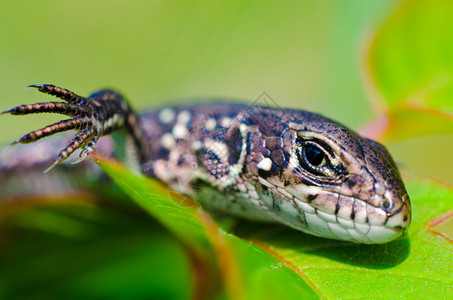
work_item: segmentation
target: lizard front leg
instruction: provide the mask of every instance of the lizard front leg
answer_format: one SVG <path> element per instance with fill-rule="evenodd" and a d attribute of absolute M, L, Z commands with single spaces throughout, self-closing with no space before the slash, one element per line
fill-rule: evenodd
<path fill-rule="evenodd" d="M 146 147 L 143 147 L 145 138 L 138 125 L 138 118 L 122 95 L 115 91 L 111 90 L 102 90 L 93 94 L 88 97 L 82 97 L 68 90 L 48 84 L 30 85 L 29 87 L 36 88 L 41 92 L 50 94 L 67 102 L 46 102 L 26 105 L 22 105 L 9 109 L 0 114 L 24 115 L 36 113 L 55 113 L 70 116 L 70 118 L 31 132 L 14 141 L 11 145 L 31 143 L 60 132 L 71 130 L 78 130 L 74 137 L 58 155 L 54 162 L 45 172 L 49 171 L 72 155 L 78 149 L 83 149 L 80 154 L 80 161 L 86 158 L 90 152 L 94 151 L 99 138 L 124 128 L 132 138 L 137 150 L 138 159 L 141 161 L 146 157 Z"/>

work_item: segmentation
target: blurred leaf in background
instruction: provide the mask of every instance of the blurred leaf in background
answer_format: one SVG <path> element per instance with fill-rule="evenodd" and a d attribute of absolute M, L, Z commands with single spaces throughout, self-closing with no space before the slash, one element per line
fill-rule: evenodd
<path fill-rule="evenodd" d="M 186 254 L 179 244 L 164 229 L 141 213 L 132 211 L 114 211 L 105 207 L 59 205 L 52 208 L 37 208 L 18 213 L 3 221 L 0 230 L 0 299 L 57 299 L 106 298 L 113 299 L 136 298 L 180 299 L 189 297 L 192 293 L 192 270 Z"/>
<path fill-rule="evenodd" d="M 370 97 L 386 128 L 379 138 L 388 142 L 393 154 L 403 163 L 402 168 L 407 175 L 428 178 L 434 178 L 453 186 L 453 177 L 450 171 L 453 166 L 453 161 L 445 158 L 450 156 L 453 145 L 453 37 L 450 18 L 453 12 L 453 5 L 448 1 L 436 1 L 418 0 L 416 1 L 407 1 L 398 7 L 371 38 L 365 55 L 364 72 L 370 92 Z"/>
<path fill-rule="evenodd" d="M 378 93 L 382 95 L 378 105 L 396 106 L 402 103 L 411 102 L 442 110 L 449 113 L 453 113 L 453 33 L 450 18 L 453 12 L 453 7 L 449 1 L 439 1 L 435 2 L 424 0 L 408 1 L 399 7 L 378 31 L 373 38 L 368 56 L 369 71 Z"/>

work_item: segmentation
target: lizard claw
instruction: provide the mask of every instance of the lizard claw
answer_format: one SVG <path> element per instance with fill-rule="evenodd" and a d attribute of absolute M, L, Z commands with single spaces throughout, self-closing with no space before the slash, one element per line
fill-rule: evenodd
<path fill-rule="evenodd" d="M 44 171 L 42 172 L 45 174 L 47 173 L 62 162 L 63 161 L 61 161 L 57 159 L 53 164 Z"/>
<path fill-rule="evenodd" d="M 42 92 L 55 96 L 66 102 L 47 102 L 24 105 L 20 105 L 2 112 L 0 114 L 25 115 L 39 113 L 55 113 L 70 116 L 70 118 L 31 132 L 23 136 L 10 144 L 10 147 L 20 143 L 32 143 L 41 139 L 55 134 L 61 132 L 72 130 L 77 130 L 78 132 L 67 146 L 59 154 L 54 162 L 44 173 L 46 173 L 65 160 L 78 149 L 84 148 L 80 154 L 80 157 L 75 163 L 82 161 L 95 149 L 97 140 L 102 136 L 107 134 L 121 127 L 126 123 L 126 119 L 130 113 L 129 108 L 120 94 L 110 90 L 102 90 L 86 98 L 78 95 L 68 90 L 49 84 L 42 84 L 38 85 L 30 85 L 26 88 L 35 88 Z"/>
<path fill-rule="evenodd" d="M 95 150 L 97 139 L 95 138 L 93 138 L 80 153 L 79 156 L 79 158 L 73 162 L 72 163 L 72 164 L 76 164 L 81 162 L 87 158 L 89 154 Z"/>

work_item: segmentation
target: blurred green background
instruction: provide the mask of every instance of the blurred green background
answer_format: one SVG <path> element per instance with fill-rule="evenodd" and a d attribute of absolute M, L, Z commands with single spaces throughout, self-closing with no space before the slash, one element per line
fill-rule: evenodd
<path fill-rule="evenodd" d="M 388 0 L 337 1 L 287 1 L 283 4 L 277 1 L 79 1 L 73 2 L 24 0 L 3 2 L 0 13 L 0 111 L 21 104 L 50 100 L 47 96 L 38 94 L 35 90 L 22 90 L 29 84 L 52 83 L 85 95 L 104 87 L 116 88 L 125 94 L 137 109 L 214 97 L 231 98 L 252 101 L 266 91 L 279 105 L 319 112 L 354 129 L 360 128 L 378 117 L 371 104 L 372 93 L 364 75 L 364 54 L 368 44 L 385 18 L 403 2 Z M 159 257 L 150 262 L 151 277 L 157 279 L 164 266 L 179 266 L 178 273 L 181 277 L 181 292 L 160 282 L 155 283 L 156 295 L 137 293 L 138 296 L 166 296 L 177 298 L 190 293 L 190 274 L 188 264 L 179 245 L 153 224 L 152 229 L 136 233 L 133 225 L 118 232 L 105 224 L 121 222 L 125 216 L 105 216 L 101 213 L 86 213 L 82 208 L 82 212 L 44 213 L 43 217 L 16 216 L 16 223 L 35 229 L 56 217 L 56 224 L 67 222 L 83 227 L 87 220 L 95 226 L 97 234 L 82 234 L 79 241 L 91 245 L 82 251 L 90 253 L 116 247 L 125 251 L 156 251 L 143 258 Z M 429 135 L 385 143 L 400 164 L 404 178 L 429 177 L 453 184 L 453 160 L 448 159 L 453 145 L 453 135 Z M 18 117 L 0 116 L 0 142 L 7 144 L 29 131 L 61 119 L 54 115 Z M 137 261 L 120 264 L 104 257 L 97 273 L 82 278 L 77 284 L 95 293 L 94 281 L 121 288 L 122 272 L 130 277 L 128 265 L 137 266 Z M 22 280 L 23 269 L 12 263 L 6 254 L 0 262 L 5 278 L 10 278 L 15 269 L 18 285 L 9 288 L 19 290 L 28 283 Z M 29 277 L 30 286 L 39 290 L 39 269 L 55 261 L 55 257 L 41 249 L 39 261 L 34 264 L 36 277 Z M 14 240 L 23 253 L 35 248 L 30 244 L 41 243 L 46 237 L 36 237 L 35 231 L 21 233 L 22 240 Z M 117 234 L 136 237 L 136 248 L 123 248 L 102 239 L 102 245 L 96 246 L 93 241 L 106 236 L 114 241 L 118 238 Z M 72 242 L 63 241 L 58 247 L 69 253 L 69 257 L 77 257 Z M 17 233 L 7 227 L 0 232 L 1 241 Z M 116 268 L 118 278 L 103 276 Z M 164 246 L 158 248 L 146 241 L 154 239 Z M 5 281 L 0 286 L 0 297 L 6 289 Z M 134 214 L 125 223 L 138 222 Z M 64 295 L 65 290 L 55 290 L 55 295 Z M 112 291 L 112 295 L 120 297 L 122 293 Z M 148 281 L 141 284 L 145 292 Z M 162 279 L 172 274 L 163 272 Z M 75 282 L 69 276 L 67 282 Z M 64 232 L 65 237 L 74 236 Z M 62 254 L 61 262 L 67 259 Z"/>
<path fill-rule="evenodd" d="M 5 3 L 0 15 L 1 23 L 1 90 L 2 108 L 25 102 L 32 102 L 39 98 L 35 91 L 23 91 L 24 86 L 35 83 L 53 83 L 86 94 L 106 86 L 121 89 L 138 109 L 177 100 L 212 97 L 236 98 L 253 101 L 265 90 L 278 104 L 322 112 L 353 127 L 357 127 L 372 119 L 373 115 L 359 75 L 359 57 L 364 40 L 371 30 L 394 5 L 393 1 L 374 1 L 322 1 L 292 1 L 285 4 L 275 1 L 79 1 L 75 4 L 58 1 L 25 1 Z M 15 119 L 6 116 L 1 118 L 1 127 L 11 123 L 10 130 L 2 131 L 1 140 L 12 139 L 31 127 L 20 123 L 37 121 L 31 118 Z"/>

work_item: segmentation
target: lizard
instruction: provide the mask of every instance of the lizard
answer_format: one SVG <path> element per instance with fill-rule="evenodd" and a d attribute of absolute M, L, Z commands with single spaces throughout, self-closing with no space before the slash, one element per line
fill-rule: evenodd
<path fill-rule="evenodd" d="M 52 178 L 49 171 L 80 149 L 78 162 L 84 160 L 95 149 L 105 152 L 147 176 L 157 179 L 178 191 L 189 194 L 196 188 L 203 188 L 202 207 L 207 210 L 224 212 L 231 215 L 255 221 L 279 223 L 315 236 L 367 244 L 387 243 L 401 236 L 411 223 L 411 206 L 409 197 L 396 164 L 387 149 L 380 143 L 363 137 L 341 124 L 319 114 L 301 110 L 255 105 L 226 101 L 168 106 L 137 113 L 119 92 L 108 89 L 98 91 L 85 98 L 65 89 L 49 84 L 28 86 L 65 101 L 19 105 L 0 114 L 23 115 L 39 113 L 50 113 L 66 115 L 70 118 L 31 132 L 14 141 L 11 145 L 32 143 L 60 132 L 76 130 L 76 134 L 68 142 L 62 138 L 43 140 L 39 146 L 25 148 L 0 157 L 0 175 L 5 189 L 7 179 L 31 171 L 35 165 L 52 164 L 39 179 Z M 68 169 L 63 172 L 79 172 L 77 176 L 102 173 L 96 164 L 82 163 L 83 167 Z M 54 179 L 42 190 L 52 193 L 64 184 L 60 181 Z M 56 147 L 64 147 L 54 160 Z M 91 176 L 95 181 L 100 177 Z M 111 142 L 102 142 L 105 138 Z"/>

